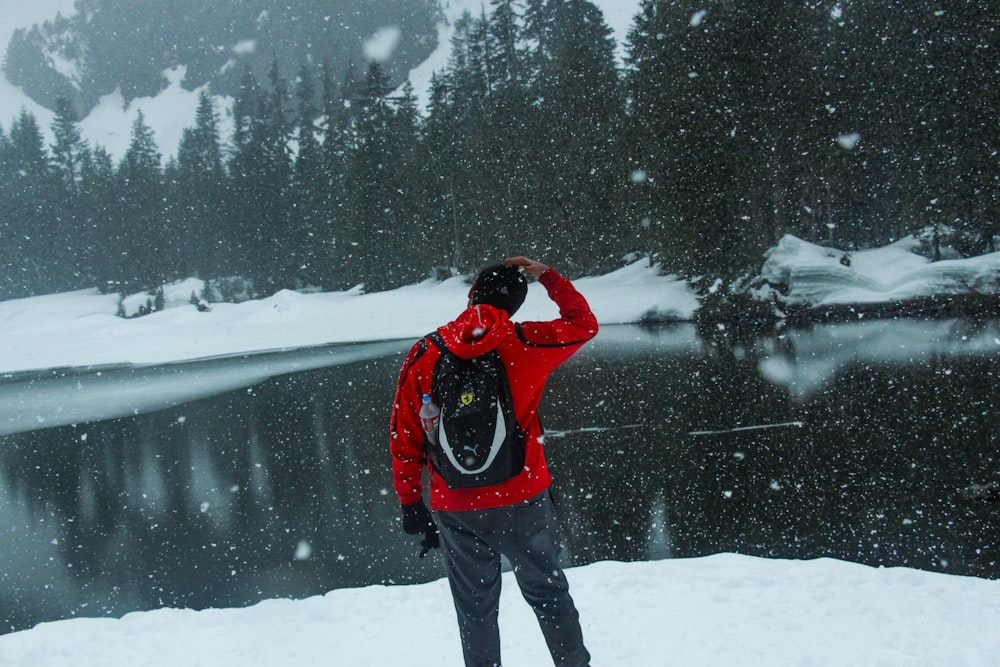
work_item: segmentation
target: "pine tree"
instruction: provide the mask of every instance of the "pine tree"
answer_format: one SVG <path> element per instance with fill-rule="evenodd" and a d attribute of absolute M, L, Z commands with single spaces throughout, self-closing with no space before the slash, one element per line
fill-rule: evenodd
<path fill-rule="evenodd" d="M 111 156 L 103 147 L 98 146 L 85 154 L 81 166 L 79 197 L 81 244 L 75 251 L 81 255 L 83 266 L 82 278 L 103 291 L 115 291 L 119 277 L 113 273 L 115 260 L 122 252 L 119 240 L 120 230 L 115 227 L 119 208 L 117 175 Z"/>
<path fill-rule="evenodd" d="M 252 139 L 260 146 L 261 162 L 256 166 L 260 191 L 256 202 L 261 208 L 261 225 L 258 230 L 258 255 L 255 268 L 268 291 L 295 286 L 296 261 L 290 224 L 290 191 L 293 169 L 293 160 L 290 144 L 292 133 L 289 109 L 289 93 L 287 83 L 281 76 L 277 58 L 273 58 L 269 74 L 270 92 L 259 97 L 257 132 Z"/>
<path fill-rule="evenodd" d="M 10 211 L 14 196 L 14 166 L 12 142 L 0 125 L 0 300 L 19 296 L 16 276 L 18 251 L 16 237 L 18 226 L 16 219 L 12 216 Z"/>
<path fill-rule="evenodd" d="M 231 139 L 232 147 L 229 170 L 238 179 L 249 177 L 255 157 L 254 152 L 256 148 L 252 140 L 254 132 L 254 125 L 259 104 L 260 91 L 258 82 L 249 68 L 245 68 L 240 81 L 239 92 L 235 99 L 233 106 L 233 127 Z"/>
<path fill-rule="evenodd" d="M 0 246 L 0 272 L 3 276 L 0 291 L 8 298 L 42 292 L 56 291 L 65 285 L 64 276 L 60 275 L 60 263 L 66 261 L 63 231 L 59 223 L 57 204 L 49 195 L 59 188 L 49 164 L 49 159 L 38 123 L 32 114 L 23 109 L 12 124 L 3 144 L 2 175 L 4 185 L 0 202 Z"/>
<path fill-rule="evenodd" d="M 318 178 L 322 171 L 321 145 L 317 137 L 316 119 L 320 116 L 316 104 L 316 93 L 311 73 L 307 65 L 303 64 L 300 68 L 297 83 L 296 92 L 297 104 L 296 133 L 298 149 L 295 164 L 296 179 L 300 183 L 319 183 Z"/>
<path fill-rule="evenodd" d="M 545 61 L 536 83 L 540 114 L 533 135 L 539 148 L 534 169 L 541 183 L 534 206 L 542 224 L 540 231 L 563 250 L 566 271 L 582 271 L 614 262 L 614 218 L 612 208 L 615 188 L 622 176 L 615 171 L 615 145 L 620 132 L 621 108 L 620 82 L 614 55 L 615 43 L 599 9 L 588 0 L 562 0 L 548 4 L 552 22 L 545 35 Z"/>
<path fill-rule="evenodd" d="M 753 9 L 706 13 L 693 3 L 670 0 L 645 0 L 630 35 L 628 95 L 630 102 L 628 124 L 629 168 L 635 177 L 630 187 L 634 195 L 631 223 L 658 253 L 668 270 L 687 275 L 737 275 L 758 258 L 767 239 L 748 209 L 747 164 L 759 165 L 761 157 L 754 148 L 766 131 L 755 116 L 776 113 L 771 109 L 760 115 L 751 99 L 761 100 L 766 92 L 760 74 L 768 75 L 754 59 L 762 40 L 759 27 L 767 24 L 771 17 L 755 17 Z"/>
<path fill-rule="evenodd" d="M 211 95 L 206 88 L 199 93 L 194 127 L 184 133 L 178 152 L 179 165 L 186 178 L 208 178 L 214 181 L 220 181 L 224 176 L 223 155 L 219 125 L 219 115 L 216 109 Z"/>
<path fill-rule="evenodd" d="M 325 256 L 324 284 L 347 285 L 350 281 L 345 272 L 341 257 L 345 249 L 343 228 L 349 204 L 348 180 L 350 155 L 358 148 L 358 126 L 364 90 L 364 81 L 358 79 L 353 62 L 348 67 L 341 85 L 336 86 L 328 64 L 324 67 L 324 82 L 323 91 L 325 118 L 323 140 L 323 159 L 330 190 L 326 208 L 329 214 L 328 224 L 331 234 L 326 241 Z"/>
<path fill-rule="evenodd" d="M 517 13 L 514 0 L 490 0 L 492 9 L 488 25 L 490 44 L 489 68 L 491 81 L 491 88 L 495 89 L 503 84 L 520 82 L 525 72 L 524 51 L 522 44 L 520 18 Z"/>
<path fill-rule="evenodd" d="M 528 52 L 529 75 L 535 83 L 546 70 L 548 63 L 552 60 L 551 43 L 551 34 L 554 27 L 554 21 L 552 7 L 561 0 L 525 0 L 523 16 L 524 26 L 523 31 L 525 41 L 532 46 Z"/>
<path fill-rule="evenodd" d="M 393 232 L 390 238 L 391 252 L 397 259 L 391 266 L 386 282 L 389 287 L 407 284 L 426 278 L 431 267 L 436 261 L 436 251 L 430 245 L 435 240 L 426 220 L 426 188 L 423 170 L 426 158 L 420 138 L 422 121 L 412 85 L 407 81 L 402 87 L 398 96 L 392 100 L 393 106 L 388 129 L 388 149 L 385 183 L 388 205 L 392 218 Z"/>
<path fill-rule="evenodd" d="M 332 236 L 330 201 L 330 183 L 324 165 L 323 148 L 317 136 L 319 132 L 317 121 L 320 115 L 316 103 L 316 92 L 310 68 L 304 63 L 300 68 L 296 88 L 297 107 L 296 132 L 298 149 L 295 163 L 291 202 L 292 210 L 290 243 L 292 247 L 296 266 L 295 270 L 301 280 L 315 285 L 322 284 L 325 277 L 324 265 L 332 259 L 328 253 L 331 248 Z"/>
<path fill-rule="evenodd" d="M 386 156 L 390 113 L 387 97 L 389 90 L 388 81 L 380 64 L 372 61 L 368 66 L 363 95 L 359 101 L 356 145 L 349 152 L 344 216 L 338 233 L 338 255 L 347 281 L 353 284 L 364 283 L 369 290 L 378 290 L 385 286 L 385 271 L 378 259 L 390 257 L 388 248 L 393 231 L 386 191 L 385 170 L 390 163 Z"/>
<path fill-rule="evenodd" d="M 451 43 L 451 53 L 449 59 L 449 86 L 456 111 L 463 115 L 466 128 L 474 128 L 489 92 L 490 79 L 487 72 L 488 32 L 483 19 L 474 19 L 469 12 L 465 12 L 456 22 Z"/>
<path fill-rule="evenodd" d="M 489 29 L 484 19 L 475 19 L 466 11 L 455 24 L 447 73 L 439 84 L 440 88 L 428 129 L 431 142 L 430 151 L 436 155 L 437 176 L 448 191 L 452 254 L 455 268 L 463 272 L 471 271 L 497 256 L 502 236 L 495 213 L 496 195 L 500 188 L 495 174 L 488 171 L 494 147 L 489 145 L 485 117 L 491 85 L 487 63 Z"/>
<path fill-rule="evenodd" d="M 992 3 L 978 1 L 959 3 L 945 8 L 930 1 L 853 2 L 846 5 L 841 18 L 852 37 L 851 54 L 861 66 L 845 74 L 853 95 L 851 109 L 857 119 L 856 128 L 863 138 L 855 150 L 870 165 L 866 179 L 858 183 L 870 208 L 879 212 L 878 226 L 868 235 L 874 241 L 883 241 L 928 225 L 944 225 L 966 231 L 980 251 L 985 249 L 984 233 L 996 216 L 1000 175 L 996 153 L 997 58 L 988 36 L 1000 32 L 1000 19 Z M 892 224 L 901 220 L 906 222 L 902 230 Z"/>
<path fill-rule="evenodd" d="M 260 204 L 261 190 L 259 167 L 263 159 L 262 147 L 257 138 L 261 132 L 258 128 L 261 91 L 259 83 L 248 67 L 241 76 L 239 91 L 233 105 L 233 127 L 228 167 L 229 175 L 228 203 L 225 208 L 227 235 L 231 241 L 229 260 L 230 276 L 246 278 L 252 280 L 259 276 L 254 266 L 259 263 L 259 247 L 263 242 L 260 231 L 262 224 L 261 218 L 263 214 Z M 260 284 L 250 288 L 251 295 L 260 294 Z"/>
<path fill-rule="evenodd" d="M 325 191 L 320 208 L 322 212 L 319 227 L 313 240 L 311 252 L 313 265 L 310 272 L 321 285 L 328 286 L 343 285 L 345 281 L 338 254 L 340 231 L 340 222 L 343 216 L 346 194 L 347 154 L 353 131 L 353 105 L 351 101 L 356 85 L 352 75 L 353 68 L 349 68 L 345 83 L 337 88 L 329 61 L 325 61 L 322 68 L 322 108 L 323 112 L 321 153 L 323 180 Z"/>
<path fill-rule="evenodd" d="M 234 270 L 245 277 L 252 278 L 258 292 L 269 293 L 282 288 L 294 286 L 294 260 L 290 243 L 289 225 L 290 209 L 289 197 L 293 165 L 290 147 L 291 125 L 289 120 L 287 83 L 281 78 L 277 60 L 273 59 L 269 75 L 270 90 L 263 90 L 248 69 L 243 75 L 240 93 L 234 105 L 233 149 L 230 164 L 233 200 L 230 209 L 238 256 Z"/>
<path fill-rule="evenodd" d="M 43 180 L 49 175 L 48 158 L 44 145 L 42 134 L 36 118 L 23 108 L 19 115 L 10 128 L 9 135 L 10 160 L 20 175 L 34 179 Z"/>
<path fill-rule="evenodd" d="M 289 108 L 290 95 L 287 82 L 282 78 L 277 58 L 273 58 L 269 73 L 270 95 L 261 98 L 262 106 L 261 112 L 265 157 L 269 169 L 277 179 L 276 190 L 285 191 L 292 173 L 293 161 L 290 143 L 292 128 L 290 120 L 291 114 Z"/>
<path fill-rule="evenodd" d="M 87 144 L 82 138 L 77 116 L 71 102 L 66 97 L 59 97 L 56 102 L 55 114 L 52 127 L 52 132 L 56 142 L 51 146 L 52 152 L 52 161 L 59 178 L 68 193 L 77 193 L 83 157 L 87 150 Z"/>
<path fill-rule="evenodd" d="M 61 186 L 50 193 L 50 202 L 56 213 L 50 237 L 62 251 L 60 261 L 54 265 L 66 281 L 67 287 L 76 285 L 72 277 L 81 275 L 87 270 L 85 252 L 81 249 L 83 232 L 81 228 L 79 187 L 82 164 L 88 151 L 87 143 L 82 139 L 75 112 L 68 98 L 62 97 L 57 99 L 54 119 L 51 128 L 55 141 L 51 146 L 51 165 L 53 176 Z"/>
<path fill-rule="evenodd" d="M 117 170 L 117 188 L 120 202 L 116 212 L 116 223 L 119 227 L 117 254 L 109 257 L 116 289 L 127 292 L 154 288 L 171 277 L 170 260 L 175 250 L 170 246 L 177 241 L 166 227 L 163 203 L 164 189 L 161 159 L 152 130 L 146 123 L 144 115 L 140 110 L 132 126 L 130 144 Z"/>
<path fill-rule="evenodd" d="M 459 166 L 459 143 L 454 110 L 446 77 L 435 74 L 431 78 L 427 118 L 422 129 L 422 144 L 426 157 L 422 171 L 426 205 L 426 212 L 424 217 L 427 239 L 424 244 L 425 260 L 428 268 L 435 267 L 443 271 L 472 269 L 467 264 L 463 236 L 460 232 L 462 225 L 459 208 L 465 181 Z"/>
<path fill-rule="evenodd" d="M 346 147 L 344 139 L 345 127 L 342 120 L 346 114 L 345 105 L 350 103 L 341 97 L 341 92 L 337 88 L 329 61 L 325 61 L 322 68 L 322 107 L 323 111 L 322 144 L 323 168 L 335 198 L 343 186 L 343 178 Z"/>
<path fill-rule="evenodd" d="M 232 244 L 226 230 L 225 220 L 219 217 L 219 203 L 223 198 L 226 181 L 219 127 L 219 118 L 211 94 L 204 88 L 199 94 L 194 127 L 184 129 L 178 149 L 176 175 L 172 193 L 174 227 L 182 240 L 177 246 L 184 251 L 175 259 L 183 275 L 196 275 L 205 278 L 218 275 L 228 267 L 227 255 Z"/>
<path fill-rule="evenodd" d="M 368 67 L 362 96 L 357 101 L 357 129 L 353 146 L 349 151 L 344 204 L 337 235 L 339 266 L 343 267 L 343 284 L 364 283 L 368 290 L 379 290 L 403 284 L 425 277 L 429 268 L 437 263 L 432 255 L 441 247 L 432 243 L 428 232 L 434 221 L 425 217 L 433 211 L 427 200 L 428 175 L 424 168 L 426 161 L 420 140 L 421 120 L 412 86 L 404 85 L 399 96 L 392 99 L 388 80 L 380 63 L 372 62 Z"/>
<path fill-rule="evenodd" d="M 132 125 L 130 143 L 119 167 L 119 177 L 127 187 L 134 188 L 138 194 L 142 195 L 153 191 L 153 186 L 160 183 L 161 169 L 161 157 L 151 128 L 146 124 L 143 112 L 139 110 L 136 118 Z"/>
<path fill-rule="evenodd" d="M 499 247 L 483 249 L 490 253 L 506 255 L 534 252 L 529 240 L 535 238 L 537 211 L 531 206 L 538 181 L 533 166 L 535 128 L 541 123 L 540 107 L 532 97 L 529 50 L 523 27 L 523 20 L 517 13 L 517 4 L 509 0 L 492 0 L 493 12 L 489 18 L 488 31 L 490 62 L 491 92 L 482 117 L 482 150 L 480 154 L 485 181 L 481 199 L 483 217 L 495 231 L 492 235 L 500 241 Z"/>

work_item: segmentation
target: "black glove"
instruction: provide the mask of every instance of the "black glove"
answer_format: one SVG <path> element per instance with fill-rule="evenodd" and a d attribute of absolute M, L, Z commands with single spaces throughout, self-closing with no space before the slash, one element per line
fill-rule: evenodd
<path fill-rule="evenodd" d="M 415 535 L 425 535 L 421 541 L 422 550 L 419 557 L 423 558 L 431 549 L 439 548 L 440 544 L 437 527 L 424 501 L 421 500 L 415 504 L 401 507 L 404 533 Z"/>

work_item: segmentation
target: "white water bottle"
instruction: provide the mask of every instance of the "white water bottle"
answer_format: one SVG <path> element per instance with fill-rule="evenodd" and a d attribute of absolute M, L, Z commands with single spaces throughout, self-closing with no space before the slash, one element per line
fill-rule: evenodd
<path fill-rule="evenodd" d="M 422 395 L 422 404 L 419 413 L 422 428 L 428 441 L 432 444 L 437 444 L 438 429 L 440 414 L 440 409 L 432 402 L 430 394 L 426 393 Z"/>

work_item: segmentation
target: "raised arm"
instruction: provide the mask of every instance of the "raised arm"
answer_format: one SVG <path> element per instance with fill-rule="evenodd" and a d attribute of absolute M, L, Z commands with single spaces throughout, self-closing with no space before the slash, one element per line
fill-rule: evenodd
<path fill-rule="evenodd" d="M 529 344 L 545 346 L 579 346 L 594 337 L 598 330 L 598 322 L 585 298 L 576 289 L 569 280 L 543 263 L 524 257 L 510 257 L 504 262 L 509 266 L 516 268 L 538 279 L 539 283 L 546 288 L 548 295 L 556 304 L 560 312 L 559 319 L 548 322 L 526 322 L 518 326 L 522 336 Z"/>

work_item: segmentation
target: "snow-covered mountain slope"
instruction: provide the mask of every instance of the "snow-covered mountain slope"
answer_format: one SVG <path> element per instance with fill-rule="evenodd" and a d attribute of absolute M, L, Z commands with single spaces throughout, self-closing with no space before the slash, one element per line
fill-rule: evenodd
<path fill-rule="evenodd" d="M 29 3 L 22 0 L 0 0 L 0 55 L 6 52 L 7 46 L 15 30 L 22 28 L 27 28 L 55 17 L 58 12 L 68 17 L 74 13 L 74 0 L 33 0 Z M 33 101 L 19 88 L 11 84 L 0 69 L 0 125 L 6 128 L 10 123 L 23 109 L 33 114 L 47 133 L 53 117 L 52 112 Z"/>
<path fill-rule="evenodd" d="M 163 72 L 171 85 L 154 97 L 142 97 L 126 102 L 119 93 L 107 94 L 81 123 L 82 136 L 92 145 L 104 147 L 115 160 L 120 160 L 129 144 L 131 128 L 140 110 L 154 134 L 164 160 L 175 154 L 184 128 L 193 126 L 199 90 L 189 91 L 181 86 L 186 71 L 182 66 Z M 58 12 L 67 17 L 75 14 L 74 0 L 0 0 L 0 53 L 4 53 L 15 30 L 32 26 L 54 18 Z M 426 103 L 431 75 L 446 67 L 454 21 L 466 11 L 477 15 L 483 6 L 480 0 L 440 0 L 445 19 L 438 27 L 438 47 L 427 60 L 412 70 L 409 78 L 419 98 Z M 50 130 L 53 116 L 52 112 L 33 101 L 19 87 L 12 85 L 0 71 L 0 125 L 6 128 L 23 108 L 32 113 L 38 121 L 48 142 L 52 141 Z M 623 58 L 626 34 L 639 7 L 639 0 L 598 0 L 594 3 L 600 7 L 619 44 L 619 56 Z M 217 99 L 217 109 L 220 113 L 222 137 L 227 138 L 230 132 L 229 115 L 232 99 L 223 97 Z M 385 32 L 372 35 L 372 53 L 385 46 Z"/>

